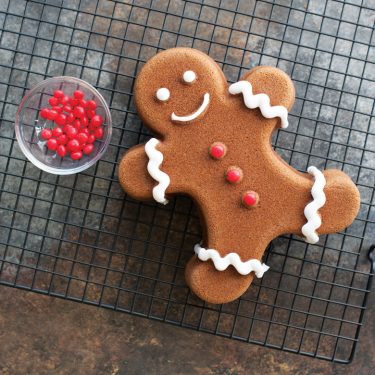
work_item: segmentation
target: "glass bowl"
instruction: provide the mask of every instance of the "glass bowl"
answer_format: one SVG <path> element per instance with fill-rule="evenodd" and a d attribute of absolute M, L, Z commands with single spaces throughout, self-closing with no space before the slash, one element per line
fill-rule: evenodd
<path fill-rule="evenodd" d="M 16 137 L 21 149 L 25 155 L 34 165 L 43 170 L 50 173 L 62 175 L 74 174 L 82 171 L 88 168 L 97 162 L 104 154 L 108 146 L 111 136 L 112 130 L 111 115 L 107 104 L 102 96 L 93 86 L 82 80 L 74 77 L 63 76 L 61 77 L 56 77 L 45 80 L 33 87 L 23 98 L 16 113 L 15 126 Z M 93 151 L 88 155 L 83 155 L 81 159 L 77 160 L 72 160 L 69 155 L 62 157 L 58 156 L 56 151 L 52 151 L 47 148 L 47 141 L 41 137 L 42 130 L 46 128 L 52 129 L 55 125 L 53 121 L 44 119 L 40 115 L 40 110 L 45 107 L 50 108 L 48 100 L 53 94 L 55 90 L 60 90 L 64 91 L 65 95 L 72 96 L 75 90 L 83 91 L 85 100 L 95 100 L 97 107 L 95 112 L 103 117 L 103 137 L 99 140 L 95 141 Z"/>

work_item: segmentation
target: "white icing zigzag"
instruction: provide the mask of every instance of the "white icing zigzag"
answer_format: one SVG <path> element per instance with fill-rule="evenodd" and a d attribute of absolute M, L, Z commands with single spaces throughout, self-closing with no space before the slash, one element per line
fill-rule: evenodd
<path fill-rule="evenodd" d="M 321 225 L 322 221 L 320 215 L 318 214 L 318 210 L 323 207 L 326 201 L 326 197 L 323 190 L 325 186 L 326 182 L 325 178 L 322 172 L 312 165 L 307 171 L 314 176 L 315 180 L 311 190 L 311 194 L 314 200 L 307 205 L 304 210 L 304 214 L 308 222 L 302 227 L 302 232 L 305 237 L 306 242 L 313 244 L 319 242 L 319 237 L 316 231 Z"/>
<path fill-rule="evenodd" d="M 229 90 L 230 94 L 234 95 L 242 93 L 244 98 L 244 102 L 247 108 L 253 109 L 259 107 L 263 116 L 266 118 L 270 118 L 279 117 L 281 120 L 281 128 L 288 128 L 288 113 L 287 109 L 283 106 L 271 106 L 269 96 L 263 93 L 254 95 L 252 90 L 252 86 L 250 82 L 246 81 L 240 81 L 230 85 Z"/>
<path fill-rule="evenodd" d="M 152 178 L 159 183 L 153 189 L 153 198 L 158 202 L 167 205 L 168 201 L 165 197 L 165 192 L 170 183 L 170 177 L 165 173 L 160 170 L 160 166 L 163 161 L 163 154 L 156 149 L 156 145 L 160 142 L 156 138 L 152 138 L 145 144 L 145 151 L 149 159 L 147 169 Z"/>
<path fill-rule="evenodd" d="M 200 244 L 195 244 L 194 251 L 200 260 L 205 261 L 211 259 L 215 267 L 218 271 L 224 271 L 230 265 L 234 266 L 237 271 L 242 275 L 246 275 L 254 271 L 256 276 L 260 279 L 263 275 L 269 268 L 268 266 L 256 259 L 251 259 L 245 262 L 242 261 L 237 253 L 230 253 L 222 257 L 220 255 L 217 250 L 211 249 L 206 249 L 201 247 Z"/>

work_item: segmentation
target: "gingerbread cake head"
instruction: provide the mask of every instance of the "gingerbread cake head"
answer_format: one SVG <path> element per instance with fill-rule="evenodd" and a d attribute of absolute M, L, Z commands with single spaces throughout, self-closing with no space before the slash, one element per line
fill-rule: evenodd
<path fill-rule="evenodd" d="M 203 241 L 195 246 L 195 254 L 186 266 L 186 280 L 191 289 L 203 300 L 214 303 L 230 302 L 246 291 L 255 275 L 260 278 L 269 268 L 260 261 L 270 240 L 284 233 L 296 233 L 311 243 L 317 243 L 320 234 L 336 232 L 346 227 L 354 220 L 359 208 L 359 193 L 350 178 L 339 170 L 322 171 L 311 165 L 306 173 L 298 172 L 281 159 L 271 148 L 270 137 L 275 129 L 288 127 L 288 112 L 294 102 L 294 86 L 287 75 L 274 67 L 260 67 L 253 69 L 237 82 L 229 86 L 219 66 L 204 53 L 188 48 L 176 48 L 159 53 L 147 62 L 137 77 L 135 88 L 135 96 L 138 113 L 146 125 L 157 134 L 157 138 L 152 138 L 144 145 L 139 145 L 129 150 L 120 163 L 119 176 L 123 188 L 133 197 L 142 200 L 153 199 L 162 204 L 168 204 L 168 196 L 181 193 L 190 195 L 202 213 Z"/>

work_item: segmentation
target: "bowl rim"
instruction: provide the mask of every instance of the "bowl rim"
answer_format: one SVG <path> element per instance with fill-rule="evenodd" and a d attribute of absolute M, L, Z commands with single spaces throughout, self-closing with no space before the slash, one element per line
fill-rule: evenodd
<path fill-rule="evenodd" d="M 87 169 L 93 165 L 103 156 L 107 149 L 112 135 L 112 122 L 111 113 L 107 104 L 104 98 L 96 88 L 89 83 L 79 78 L 68 76 L 60 76 L 56 77 L 52 77 L 44 80 L 38 83 L 29 90 L 23 97 L 17 109 L 15 117 L 15 128 L 16 138 L 21 150 L 30 162 L 40 169 L 46 172 L 57 175 L 69 175 L 81 172 Z M 102 105 L 105 111 L 107 119 L 107 135 L 104 141 L 104 145 L 97 155 L 80 166 L 73 168 L 58 168 L 52 167 L 44 163 L 35 157 L 33 153 L 27 148 L 21 134 L 20 114 L 27 100 L 39 89 L 51 83 L 55 83 L 58 82 L 67 82 L 76 83 L 92 91 L 96 98 L 98 98 Z"/>

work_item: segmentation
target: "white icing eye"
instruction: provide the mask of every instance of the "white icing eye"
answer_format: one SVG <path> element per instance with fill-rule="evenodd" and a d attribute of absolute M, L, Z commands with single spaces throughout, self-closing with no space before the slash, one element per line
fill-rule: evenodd
<path fill-rule="evenodd" d="M 169 99 L 170 95 L 170 91 L 166 88 L 161 88 L 157 90 L 156 95 L 157 99 L 160 101 L 167 101 Z"/>
<path fill-rule="evenodd" d="M 196 80 L 196 76 L 195 72 L 194 72 L 190 70 L 186 71 L 185 71 L 183 75 L 183 79 L 185 83 L 192 83 Z"/>

